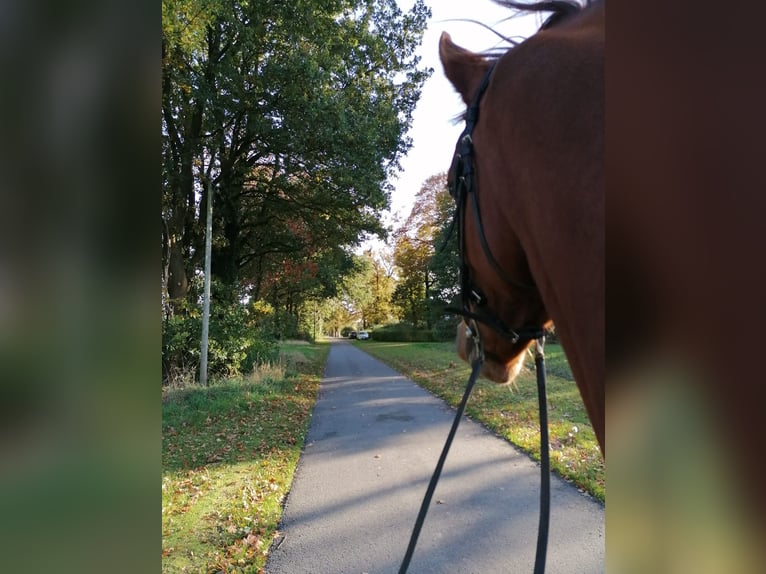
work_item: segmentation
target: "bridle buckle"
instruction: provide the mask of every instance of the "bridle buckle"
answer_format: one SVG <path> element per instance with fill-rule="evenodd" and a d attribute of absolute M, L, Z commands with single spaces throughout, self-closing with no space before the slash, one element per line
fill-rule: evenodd
<path fill-rule="evenodd" d="M 479 330 L 476 322 L 473 318 L 466 321 L 466 337 L 471 339 L 472 344 L 470 350 L 467 354 L 469 363 L 472 363 L 476 360 L 484 361 L 484 352 Z"/>

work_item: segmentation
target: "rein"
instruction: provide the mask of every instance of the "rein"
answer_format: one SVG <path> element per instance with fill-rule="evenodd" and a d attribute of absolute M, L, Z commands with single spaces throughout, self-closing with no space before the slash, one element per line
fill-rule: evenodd
<path fill-rule="evenodd" d="M 529 290 L 532 286 L 514 280 L 502 269 L 493 256 L 485 237 L 474 185 L 472 132 L 478 119 L 480 101 L 487 87 L 494 67 L 494 63 L 487 71 L 466 114 L 466 126 L 458 141 L 450 175 L 449 190 L 456 203 L 456 211 L 443 245 L 446 245 L 457 223 L 459 246 L 462 308 L 448 307 L 446 310 L 462 316 L 467 324 L 467 334 L 473 343 L 469 355 L 472 371 L 449 433 L 436 467 L 430 481 L 413 529 L 406 553 L 399 570 L 399 574 L 405 574 L 411 561 L 435 489 L 469 397 L 483 365 L 485 356 L 477 322 L 485 324 L 513 343 L 527 343 L 535 339 L 535 362 L 539 407 L 541 467 L 541 485 L 538 533 L 534 574 L 544 574 L 546 560 L 550 513 L 550 473 L 545 366 L 544 359 L 544 330 L 538 326 L 526 326 L 512 330 L 497 316 L 489 312 L 475 312 L 471 307 L 471 303 L 481 308 L 486 304 L 486 299 L 480 290 L 470 280 L 470 270 L 465 259 L 465 206 L 470 196 L 479 238 L 486 257 L 499 276 L 511 286 Z"/>

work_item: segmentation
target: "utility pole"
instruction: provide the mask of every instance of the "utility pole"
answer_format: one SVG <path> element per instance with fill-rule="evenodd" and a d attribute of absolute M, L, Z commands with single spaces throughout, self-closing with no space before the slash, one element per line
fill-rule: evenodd
<path fill-rule="evenodd" d="M 204 285 L 203 313 L 202 328 L 201 354 L 200 371 L 200 385 L 207 386 L 208 354 L 209 323 L 210 305 L 211 260 L 212 238 L 212 203 L 213 189 L 211 181 L 208 179 L 208 196 L 206 226 Z"/>

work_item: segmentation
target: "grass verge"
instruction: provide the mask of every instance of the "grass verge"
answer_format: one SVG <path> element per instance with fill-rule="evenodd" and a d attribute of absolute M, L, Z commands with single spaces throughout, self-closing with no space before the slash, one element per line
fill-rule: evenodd
<path fill-rule="evenodd" d="M 246 380 L 217 382 L 206 388 L 192 387 L 171 389 L 163 393 L 162 432 L 162 571 L 166 573 L 187 572 L 261 572 L 282 513 L 282 502 L 290 486 L 304 440 L 329 346 L 286 343 L 281 346 L 279 365 L 261 368 Z"/>
<path fill-rule="evenodd" d="M 594 433 L 562 349 L 560 345 L 546 344 L 547 388 L 551 468 L 562 477 L 600 501 L 605 502 L 605 468 Z M 501 386 L 482 379 L 478 380 L 466 408 L 466 414 L 528 453 L 536 460 L 540 460 L 537 388 L 535 378 L 533 357 L 529 356 L 524 369 L 514 386 Z M 383 361 L 455 407 L 460 403 L 471 368 L 457 357 L 453 343 L 404 343 L 365 341 L 354 341 L 356 346 Z"/>

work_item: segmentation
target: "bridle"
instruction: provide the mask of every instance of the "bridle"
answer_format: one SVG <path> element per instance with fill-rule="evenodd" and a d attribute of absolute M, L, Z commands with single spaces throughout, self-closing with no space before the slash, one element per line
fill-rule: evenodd
<path fill-rule="evenodd" d="M 478 322 L 487 325 L 514 344 L 536 341 L 535 360 L 537 380 L 541 434 L 541 486 L 538 534 L 534 574 L 543 574 L 545 570 L 550 511 L 550 479 L 544 357 L 544 330 L 541 325 L 525 326 L 514 329 L 507 326 L 500 317 L 488 310 L 487 299 L 471 278 L 470 268 L 465 257 L 465 229 L 466 207 L 470 199 L 476 227 L 485 256 L 497 274 L 508 284 L 516 289 L 533 290 L 534 286 L 516 281 L 505 272 L 493 256 L 486 239 L 480 213 L 475 183 L 472 134 L 479 117 L 479 104 L 488 86 L 495 64 L 489 67 L 466 113 L 464 129 L 458 140 L 449 176 L 449 191 L 456 203 L 455 215 L 448 231 L 445 246 L 457 224 L 460 262 L 461 308 L 447 307 L 448 311 L 462 316 L 467 327 L 467 335 L 472 343 L 468 356 L 472 369 L 465 391 L 435 470 L 424 497 L 399 574 L 405 574 L 411 560 L 429 506 L 450 447 L 471 392 L 485 359 L 483 344 L 478 327 Z"/>
<path fill-rule="evenodd" d="M 464 317 L 471 333 L 477 344 L 481 344 L 476 323 L 484 323 L 514 344 L 528 342 L 545 335 L 541 326 L 525 326 L 515 329 L 509 328 L 496 314 L 487 310 L 487 298 L 472 280 L 470 269 L 467 263 L 465 241 L 465 224 L 467 203 L 471 202 L 475 225 L 484 254 L 494 270 L 509 286 L 519 290 L 530 292 L 535 289 L 534 285 L 522 282 L 510 277 L 493 256 L 485 235 L 476 191 L 473 156 L 473 131 L 478 120 L 480 101 L 487 87 L 494 68 L 494 63 L 487 71 L 466 114 L 465 127 L 457 142 L 449 178 L 449 191 L 456 203 L 455 214 L 448 234 L 447 239 L 457 224 L 459 248 L 462 308 L 451 307 L 447 310 Z"/>

